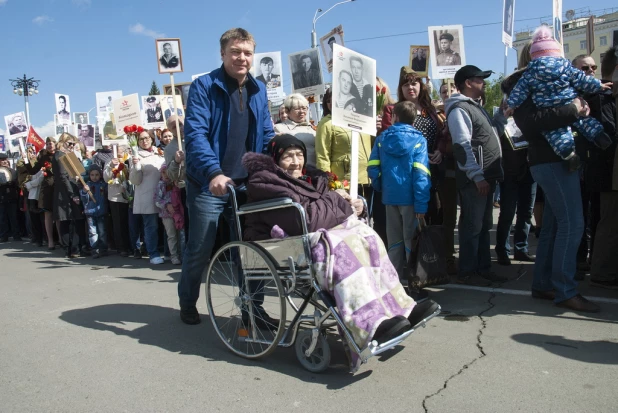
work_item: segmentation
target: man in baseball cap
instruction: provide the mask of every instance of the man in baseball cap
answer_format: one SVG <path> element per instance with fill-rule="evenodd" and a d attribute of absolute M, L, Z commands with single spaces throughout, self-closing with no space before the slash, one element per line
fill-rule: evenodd
<path fill-rule="evenodd" d="M 452 95 L 445 103 L 447 120 L 453 143 L 453 153 L 457 164 L 456 181 L 461 203 L 461 214 L 459 224 L 459 236 L 460 250 L 459 271 L 457 282 L 462 284 L 488 286 L 495 282 L 505 281 L 506 278 L 491 272 L 491 259 L 489 230 L 493 227 L 493 195 L 497 182 L 503 181 L 503 170 L 501 164 L 502 153 L 499 139 L 494 129 L 494 124 L 480 102 L 485 86 L 485 79 L 491 75 L 492 71 L 483 71 L 476 66 L 466 65 L 457 71 L 454 78 L 456 86 L 460 93 Z"/>

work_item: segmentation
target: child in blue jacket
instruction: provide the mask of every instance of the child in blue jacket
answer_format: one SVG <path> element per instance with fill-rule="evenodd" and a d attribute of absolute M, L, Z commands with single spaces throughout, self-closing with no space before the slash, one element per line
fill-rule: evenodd
<path fill-rule="evenodd" d="M 80 192 L 85 214 L 87 219 L 88 233 L 90 245 L 93 250 L 92 257 L 97 258 L 107 253 L 107 238 L 105 221 L 107 197 L 107 184 L 102 178 L 102 171 L 100 167 L 93 163 L 88 170 L 88 180 L 87 184 Z M 91 199 L 87 191 L 90 190 L 96 202 Z"/>
<path fill-rule="evenodd" d="M 411 126 L 414 122 L 417 112 L 416 106 L 411 102 L 405 101 L 395 104 L 393 111 L 393 124 L 376 139 L 368 164 L 368 173 L 374 189 L 382 192 L 382 201 L 386 207 L 386 227 L 389 258 L 397 270 L 400 279 L 405 281 L 404 268 L 411 251 L 411 245 L 416 225 L 415 219 L 421 219 L 427 211 L 430 194 L 431 183 L 426 139 L 420 132 Z"/>

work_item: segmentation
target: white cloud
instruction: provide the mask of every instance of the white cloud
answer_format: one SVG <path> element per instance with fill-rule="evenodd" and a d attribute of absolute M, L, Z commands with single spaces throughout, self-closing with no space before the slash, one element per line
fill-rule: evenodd
<path fill-rule="evenodd" d="M 8 1 L 9 0 L 0 0 L 0 6 L 5 5 Z"/>
<path fill-rule="evenodd" d="M 140 23 L 136 23 L 135 25 L 129 26 L 129 32 L 132 33 L 146 36 L 154 38 L 160 38 L 165 37 L 165 34 L 156 32 L 154 30 L 148 29 Z"/>
<path fill-rule="evenodd" d="M 46 15 L 36 16 L 32 21 L 33 23 L 38 25 L 42 25 L 48 22 L 52 22 L 53 20 L 53 19 Z"/>
<path fill-rule="evenodd" d="M 48 136 L 54 136 L 56 135 L 55 130 L 55 125 L 53 120 L 42 126 L 33 126 L 38 135 L 45 140 Z"/>

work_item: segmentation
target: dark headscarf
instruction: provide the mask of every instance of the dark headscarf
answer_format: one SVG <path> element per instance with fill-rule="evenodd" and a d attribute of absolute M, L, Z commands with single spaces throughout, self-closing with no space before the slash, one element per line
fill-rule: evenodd
<path fill-rule="evenodd" d="M 274 137 L 269 143 L 270 147 L 270 153 L 274 160 L 276 165 L 279 165 L 279 163 L 281 156 L 288 148 L 295 147 L 300 148 L 303 152 L 303 156 L 306 163 L 307 159 L 307 152 L 305 144 L 294 136 L 289 134 L 282 134 Z"/>

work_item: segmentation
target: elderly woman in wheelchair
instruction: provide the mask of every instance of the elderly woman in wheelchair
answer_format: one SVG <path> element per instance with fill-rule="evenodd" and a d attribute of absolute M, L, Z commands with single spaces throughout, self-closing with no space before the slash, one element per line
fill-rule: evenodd
<path fill-rule="evenodd" d="M 207 297 L 210 314 L 218 334 L 231 350 L 244 357 L 256 358 L 269 353 L 277 346 L 295 346 L 297 355 L 304 367 L 312 371 L 320 371 L 329 366 L 330 354 L 324 331 L 336 325 L 342 336 L 353 372 L 370 357 L 395 346 L 409 336 L 416 327 L 439 313 L 439 306 L 430 299 L 417 304 L 406 292 L 379 236 L 359 218 L 364 212 L 363 200 L 353 200 L 343 191 L 330 191 L 328 177 L 324 172 L 305 166 L 306 150 L 303 142 L 290 135 L 279 135 L 271 140 L 271 155 L 249 153 L 244 156 L 243 163 L 249 174 L 247 185 L 247 205 L 237 209 L 237 224 L 240 228 L 240 217 L 244 216 L 244 241 L 226 245 L 213 257 L 207 273 Z M 228 294 L 240 311 L 225 314 L 227 318 L 217 317 L 217 305 L 226 309 L 225 300 L 217 300 L 222 291 L 229 291 L 228 284 L 237 284 Z M 216 278 L 231 263 L 240 270 L 221 284 Z M 287 329 L 284 322 L 286 311 L 284 296 L 296 312 Z M 315 328 L 298 333 L 298 325 L 307 321 Z M 304 315 L 308 303 L 316 308 L 313 315 Z M 326 321 L 329 317 L 334 318 L 335 324 Z M 301 303 L 292 299 L 294 294 Z"/>

